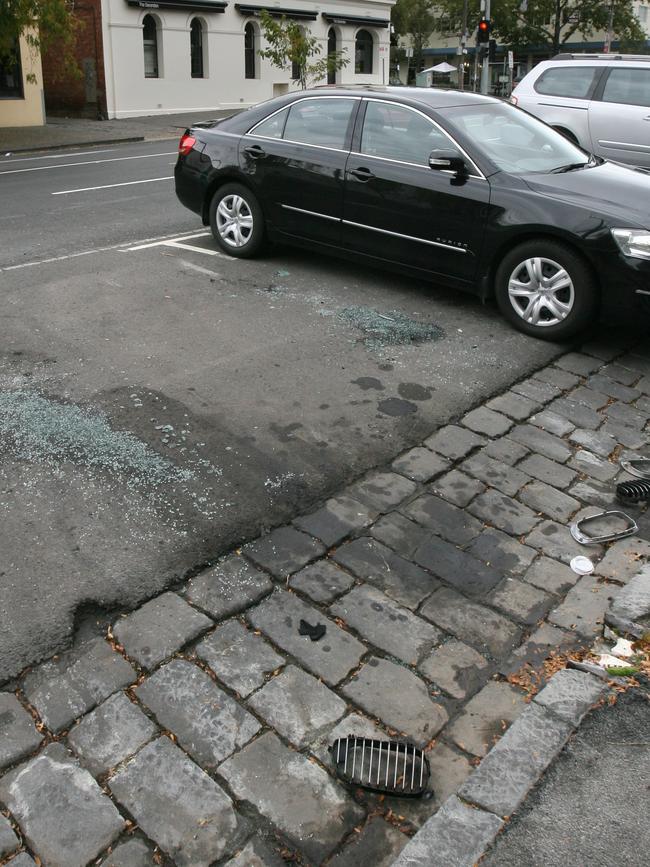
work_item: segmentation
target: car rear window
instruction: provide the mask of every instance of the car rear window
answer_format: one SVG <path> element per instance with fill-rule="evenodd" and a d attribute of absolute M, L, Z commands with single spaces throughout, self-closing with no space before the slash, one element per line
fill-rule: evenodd
<path fill-rule="evenodd" d="M 628 68 L 612 69 L 604 87 L 602 101 L 609 102 L 645 106 L 650 106 L 650 69 Z"/>
<path fill-rule="evenodd" d="M 546 69 L 534 84 L 535 92 L 545 95 L 581 99 L 589 98 L 599 71 L 596 67 L 578 67 L 563 66 Z"/>
<path fill-rule="evenodd" d="M 291 106 L 285 127 L 283 138 L 291 141 L 339 149 L 343 149 L 346 144 L 348 128 L 356 100 L 343 98 L 302 99 Z"/>

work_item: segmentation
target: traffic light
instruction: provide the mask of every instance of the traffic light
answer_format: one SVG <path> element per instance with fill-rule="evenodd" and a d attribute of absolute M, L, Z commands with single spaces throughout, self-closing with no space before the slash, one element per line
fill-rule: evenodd
<path fill-rule="evenodd" d="M 488 43 L 490 34 L 491 24 L 490 20 L 485 18 L 481 18 L 478 24 L 477 35 L 477 44 L 483 44 Z"/>
<path fill-rule="evenodd" d="M 495 39 L 490 39 L 488 45 L 488 58 L 489 62 L 494 63 L 496 60 L 496 51 L 497 43 Z"/>

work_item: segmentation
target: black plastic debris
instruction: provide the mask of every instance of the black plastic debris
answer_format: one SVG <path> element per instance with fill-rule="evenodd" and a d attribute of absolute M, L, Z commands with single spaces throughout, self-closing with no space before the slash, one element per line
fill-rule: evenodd
<path fill-rule="evenodd" d="M 323 624 L 310 625 L 307 621 L 301 619 L 299 626 L 299 634 L 307 636 L 314 642 L 319 641 L 326 633 L 326 626 Z"/>
<path fill-rule="evenodd" d="M 422 750 L 407 742 L 394 740 L 382 740 L 350 735 L 336 740 L 330 748 L 337 776 L 346 783 L 371 790 L 389 794 L 410 797 L 421 796 L 426 793 L 430 794 L 428 787 L 430 772 L 429 764 Z"/>
<path fill-rule="evenodd" d="M 649 480 L 629 481 L 623 482 L 617 485 L 616 490 L 616 496 L 618 501 L 624 505 L 636 505 L 650 500 L 650 478 Z"/>

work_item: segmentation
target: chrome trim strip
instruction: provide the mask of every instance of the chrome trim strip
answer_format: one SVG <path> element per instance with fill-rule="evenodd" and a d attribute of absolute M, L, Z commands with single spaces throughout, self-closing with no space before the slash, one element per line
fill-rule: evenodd
<path fill-rule="evenodd" d="M 281 203 L 280 206 L 285 209 L 295 212 L 304 214 L 332 221 L 339 223 L 342 222 L 341 218 L 336 217 L 296 207 Z"/>
<path fill-rule="evenodd" d="M 447 130 L 429 116 L 420 110 L 409 105 L 394 101 L 364 96 L 363 99 L 367 102 L 378 102 L 389 105 L 400 107 L 416 113 L 423 117 L 449 139 L 474 168 L 478 174 L 469 176 L 487 180 L 474 161 Z M 419 167 L 429 168 L 426 166 L 419 166 L 421 164 L 403 163 L 401 164 L 416 165 Z M 402 161 L 396 160 L 390 161 L 399 163 Z M 361 156 L 369 156 L 366 154 L 361 154 Z"/>
<path fill-rule="evenodd" d="M 455 247 L 455 246 L 425 239 L 375 227 L 343 219 L 342 224 L 356 227 L 373 231 L 407 240 L 414 241 L 456 252 L 465 254 L 470 251 L 464 248 Z"/>
<path fill-rule="evenodd" d="M 635 289 L 635 294 L 638 294 L 650 296 L 650 290 L 637 289 L 636 291 Z"/>
<path fill-rule="evenodd" d="M 295 145 L 299 145 L 302 147 L 310 147 L 338 153 L 349 154 L 348 150 L 330 147 L 304 142 L 295 141 L 282 138 L 277 138 L 260 135 L 249 133 L 245 135 L 250 135 L 257 139 L 275 142 L 278 143 L 283 143 Z"/>
<path fill-rule="evenodd" d="M 588 107 L 584 106 L 578 106 L 568 105 L 557 103 L 548 103 L 539 101 L 541 102 L 537 103 L 542 106 L 557 108 L 565 108 L 577 110 L 588 111 Z"/>
<path fill-rule="evenodd" d="M 650 146 L 646 145 L 612 141 L 602 140 L 598 140 L 598 142 L 602 147 L 615 148 L 623 150 L 636 151 L 645 151 L 650 152 Z"/>
<path fill-rule="evenodd" d="M 292 102 L 286 104 L 281 107 L 255 124 L 243 135 L 249 135 L 254 134 L 254 130 L 263 123 L 272 118 L 276 115 L 285 110 L 289 110 L 293 106 L 303 101 L 310 101 L 316 99 L 346 99 L 359 101 L 363 98 L 361 96 L 345 95 L 323 95 L 304 97 L 296 99 Z M 273 139 L 272 140 L 283 141 L 286 139 Z M 263 136 L 257 136 L 259 137 L 268 138 Z M 305 143 L 298 142 L 300 145 Z"/>
<path fill-rule="evenodd" d="M 350 155 L 364 159 L 374 159 L 399 165 L 415 167 L 416 168 L 425 169 L 429 172 L 435 171 L 426 165 L 413 163 L 407 161 L 397 160 L 390 158 L 350 151 Z M 464 177 L 482 180 L 488 180 L 482 175 L 478 175 L 470 174 Z M 455 172 L 448 170 L 436 170 L 441 174 L 446 174 L 455 176 Z"/>

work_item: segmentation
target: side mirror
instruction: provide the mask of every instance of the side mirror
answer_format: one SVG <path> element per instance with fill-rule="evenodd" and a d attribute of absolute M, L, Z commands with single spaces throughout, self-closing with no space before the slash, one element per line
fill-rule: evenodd
<path fill-rule="evenodd" d="M 467 167 L 464 159 L 459 152 L 452 148 L 433 150 L 429 157 L 429 167 L 434 170 L 443 171 L 449 171 L 459 175 L 467 174 Z"/>

